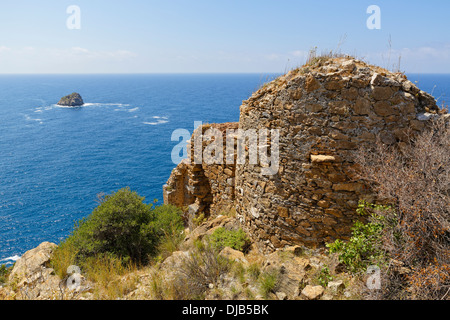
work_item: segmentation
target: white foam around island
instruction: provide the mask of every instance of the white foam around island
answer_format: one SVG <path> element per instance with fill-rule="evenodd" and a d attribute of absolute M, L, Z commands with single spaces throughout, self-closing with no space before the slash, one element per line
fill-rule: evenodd
<path fill-rule="evenodd" d="M 143 122 L 143 124 L 150 125 L 156 125 L 165 123 L 169 122 L 166 120 L 159 120 L 156 122 Z"/>
<path fill-rule="evenodd" d="M 16 261 L 21 257 L 17 255 L 13 255 L 15 256 L 8 257 L 1 260 L 0 261 Z"/>

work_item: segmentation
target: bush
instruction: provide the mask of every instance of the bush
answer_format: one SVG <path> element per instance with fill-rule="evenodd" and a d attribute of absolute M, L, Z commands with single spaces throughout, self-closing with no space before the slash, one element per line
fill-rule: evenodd
<path fill-rule="evenodd" d="M 436 120 L 428 129 L 408 142 L 404 142 L 400 149 L 394 146 L 387 146 L 378 141 L 372 149 L 361 149 L 356 160 L 360 167 L 359 177 L 367 182 L 377 194 L 379 200 L 393 205 L 396 216 L 392 217 L 391 212 L 381 213 L 384 217 L 397 220 L 397 224 L 383 230 L 383 245 L 389 255 L 411 270 L 409 274 L 400 278 L 395 276 L 393 268 L 385 270 L 388 281 L 384 281 L 385 286 L 380 298 L 387 297 L 394 298 L 390 292 L 400 292 L 396 297 L 404 296 L 406 287 L 410 298 L 427 299 L 441 299 L 449 296 L 450 277 L 441 276 L 450 268 L 450 213 L 449 209 L 450 171 L 449 161 L 450 157 L 450 126 L 441 120 Z"/>
<path fill-rule="evenodd" d="M 75 265 L 79 266 L 86 278 L 95 283 L 94 296 L 100 298 L 115 299 L 123 296 L 135 289 L 137 282 L 137 277 L 128 277 L 124 280 L 123 275 L 135 272 L 139 264 L 149 262 L 158 252 L 166 256 L 176 250 L 184 235 L 184 227 L 181 210 L 174 206 L 164 205 L 155 207 L 151 204 L 144 204 L 144 198 L 127 188 L 123 188 L 113 194 L 99 197 L 100 201 L 99 206 L 93 210 L 92 214 L 79 222 L 70 236 L 59 244 L 51 258 L 51 265 L 57 275 L 63 280 L 67 275 L 67 270 L 70 265 Z"/>
<path fill-rule="evenodd" d="M 348 243 L 338 239 L 333 243 L 326 245 L 329 249 L 330 253 L 338 253 L 339 261 L 346 265 L 352 273 L 356 273 L 365 272 L 369 265 L 380 265 L 385 260 L 385 254 L 382 245 L 382 233 L 384 226 L 384 218 L 380 215 L 376 213 L 372 213 L 370 217 L 371 221 L 367 223 L 356 221 L 352 229 L 352 235 Z M 367 206 L 371 208 L 376 207 L 365 203 L 360 203 L 358 211 L 361 214 L 366 214 L 364 207 Z M 377 210 L 391 210 L 391 207 L 376 206 Z"/>
<path fill-rule="evenodd" d="M 10 273 L 11 272 L 13 267 L 7 267 L 7 266 L 3 264 L 1 265 L 0 266 L 0 285 L 7 282 L 8 277 Z"/>
<path fill-rule="evenodd" d="M 219 255 L 217 249 L 213 247 L 211 243 L 202 243 L 200 240 L 196 245 L 193 251 L 190 252 L 189 257 L 183 260 L 179 269 L 178 277 L 174 280 L 173 284 L 179 288 L 183 288 L 188 291 L 183 292 L 181 299 L 199 299 L 203 298 L 209 284 L 216 284 L 219 280 L 221 276 L 229 271 L 232 265 L 231 261 Z"/>
<path fill-rule="evenodd" d="M 216 249 L 219 250 L 223 249 L 225 247 L 230 247 L 234 249 L 239 251 L 246 252 L 249 248 L 251 243 L 245 232 L 241 229 L 235 230 L 228 230 L 222 227 L 220 227 L 214 231 L 209 240 Z"/>
<path fill-rule="evenodd" d="M 163 205 L 155 208 L 154 212 L 156 216 L 154 224 L 154 228 L 158 238 L 158 246 L 157 250 L 161 259 L 165 258 L 177 250 L 184 237 L 184 223 L 181 210 L 175 206 L 171 205 Z"/>
<path fill-rule="evenodd" d="M 81 220 L 75 227 L 74 232 L 57 247 L 52 258 L 52 265 L 56 272 L 61 278 L 65 277 L 67 268 L 71 265 L 77 265 L 81 267 L 93 258 L 101 257 L 106 254 L 110 257 L 114 256 L 126 266 L 129 262 L 136 263 L 145 263 L 160 250 L 171 253 L 183 239 L 183 221 L 181 215 L 181 210 L 173 206 L 162 205 L 155 208 L 152 204 L 144 204 L 144 198 L 127 188 L 123 188 L 113 194 L 100 197 L 100 205 L 94 209 L 91 215 Z"/>
<path fill-rule="evenodd" d="M 144 198 L 127 188 L 123 188 L 113 194 L 104 196 L 100 201 L 100 205 L 94 209 L 91 215 L 81 221 L 74 231 L 70 240 L 78 251 L 78 255 L 84 257 L 93 256 L 104 253 L 110 253 L 122 258 L 124 261 L 131 260 L 135 262 L 146 262 L 149 255 L 153 255 L 156 251 L 157 235 L 155 231 L 154 224 L 156 218 L 153 210 L 153 206 L 144 203 Z"/>
<path fill-rule="evenodd" d="M 317 281 L 321 286 L 326 287 L 330 281 L 333 281 L 333 278 L 328 267 L 324 266 L 320 271 L 318 276 L 317 277 Z"/>
<path fill-rule="evenodd" d="M 184 229 L 184 224 L 182 216 L 182 211 L 178 207 L 171 205 L 163 205 L 154 208 L 155 220 L 154 225 L 155 231 L 158 237 L 160 237 L 176 232 L 182 232 Z"/>

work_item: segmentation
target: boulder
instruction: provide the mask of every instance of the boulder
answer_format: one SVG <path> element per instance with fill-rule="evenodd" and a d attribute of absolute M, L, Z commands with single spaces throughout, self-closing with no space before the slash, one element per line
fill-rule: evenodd
<path fill-rule="evenodd" d="M 286 250 L 288 251 L 279 250 L 266 256 L 263 266 L 263 272 L 274 272 L 278 275 L 277 286 L 277 291 L 285 293 L 287 295 L 287 299 L 296 299 L 300 293 L 300 288 L 304 286 L 306 282 L 306 273 L 311 267 L 308 259 L 298 257 L 294 255 L 295 250 L 291 250 L 296 247 L 291 247 Z"/>
<path fill-rule="evenodd" d="M 302 290 L 301 295 L 302 297 L 309 300 L 315 300 L 320 299 L 324 292 L 324 288 L 321 286 L 314 286 L 308 285 Z"/>
<path fill-rule="evenodd" d="M 9 282 L 16 288 L 15 292 L 10 292 L 10 297 L 17 299 L 36 300 L 61 298 L 61 294 L 59 286 L 60 282 L 59 277 L 54 274 L 54 270 L 48 266 L 53 251 L 57 246 L 56 244 L 48 242 L 42 242 L 39 246 L 24 253 L 22 257 L 17 260 L 9 277 Z"/>
<path fill-rule="evenodd" d="M 42 242 L 39 246 L 24 253 L 21 258 L 17 260 L 9 276 L 9 280 L 10 282 L 16 279 L 22 280 L 26 278 L 33 278 L 47 268 L 53 251 L 57 246 L 56 244 L 48 242 Z"/>
<path fill-rule="evenodd" d="M 278 299 L 279 300 L 285 300 L 287 299 L 287 295 L 283 292 L 276 292 L 276 296 Z"/>
<path fill-rule="evenodd" d="M 175 251 L 168 257 L 164 260 L 161 266 L 161 269 L 166 270 L 176 270 L 180 268 L 183 263 L 189 256 L 189 252 L 185 251 Z"/>
<path fill-rule="evenodd" d="M 182 244 L 181 249 L 186 250 L 191 247 L 196 240 L 202 240 L 204 236 L 212 234 L 217 228 L 224 227 L 228 229 L 236 229 L 235 223 L 233 219 L 224 215 L 220 215 L 210 220 L 206 221 L 199 226 L 192 230 L 190 232 L 187 236 Z"/>
<path fill-rule="evenodd" d="M 339 281 L 332 281 L 328 282 L 328 287 L 333 294 L 336 294 L 345 289 L 345 285 L 342 280 L 337 280 Z"/>
<path fill-rule="evenodd" d="M 243 252 L 233 249 L 229 247 L 225 247 L 225 248 L 221 250 L 220 255 L 223 257 L 228 259 L 232 261 L 235 261 L 243 263 L 244 265 L 248 265 L 248 261 L 245 258 Z"/>

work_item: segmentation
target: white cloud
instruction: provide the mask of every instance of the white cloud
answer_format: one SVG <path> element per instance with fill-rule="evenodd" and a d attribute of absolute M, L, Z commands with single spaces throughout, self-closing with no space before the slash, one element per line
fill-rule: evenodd
<path fill-rule="evenodd" d="M 297 50 L 289 53 L 291 54 L 291 55 L 295 57 L 303 58 L 307 59 L 305 58 L 307 57 L 309 53 L 306 51 L 301 50 Z"/>
<path fill-rule="evenodd" d="M 418 46 L 416 47 L 406 47 L 399 49 L 393 49 L 380 52 L 369 53 L 364 55 L 364 58 L 371 63 L 379 65 L 388 69 L 397 69 L 400 61 L 400 70 L 409 73 L 431 73 L 448 72 L 450 69 L 450 43 L 438 43 L 438 44 Z"/>
<path fill-rule="evenodd" d="M 285 61 L 291 60 L 298 61 L 306 59 L 308 52 L 300 50 L 295 50 L 297 51 L 293 51 L 285 53 L 272 53 L 264 55 L 264 60 L 274 61 L 287 62 Z"/>
<path fill-rule="evenodd" d="M 4 46 L 0 46 L 0 53 L 9 51 L 12 50 L 8 47 Z"/>
<path fill-rule="evenodd" d="M 404 48 L 395 52 L 400 55 L 405 58 L 422 59 L 450 59 L 450 44 L 446 44 L 444 45 L 440 45 L 436 47 L 426 46 L 419 47 L 415 48 Z"/>
<path fill-rule="evenodd" d="M 4 46 L 0 46 L 0 72 L 5 73 L 75 73 L 104 72 L 106 69 L 110 72 L 120 72 L 128 69 L 129 62 L 135 63 L 134 60 L 138 55 L 131 51 L 123 49 L 111 50 L 95 50 L 77 46 L 66 48 L 50 48 L 34 47 L 28 46 L 12 48 Z"/>
<path fill-rule="evenodd" d="M 78 47 L 73 47 L 70 49 L 73 53 L 78 54 L 76 53 L 85 54 L 89 54 L 89 50 L 84 48 Z"/>
<path fill-rule="evenodd" d="M 137 54 L 127 50 L 104 51 L 90 50 L 85 48 L 79 47 L 74 47 L 67 49 L 46 49 L 47 53 L 56 57 L 73 58 L 79 59 L 98 60 L 114 60 L 121 61 L 127 59 L 132 58 L 137 56 Z"/>

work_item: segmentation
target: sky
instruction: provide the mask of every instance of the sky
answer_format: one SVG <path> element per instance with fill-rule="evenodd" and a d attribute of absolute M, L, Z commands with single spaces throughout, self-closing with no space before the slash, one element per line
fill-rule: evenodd
<path fill-rule="evenodd" d="M 309 51 L 316 46 L 318 52 L 334 51 L 348 54 L 389 69 L 399 69 L 407 73 L 450 73 L 450 1 L 438 0 L 419 1 L 349 0 L 342 1 L 324 0 L 307 1 L 297 0 L 120 0 L 18 0 L 12 1 L 0 0 L 0 73 L 234 73 L 282 73 L 303 64 Z M 379 6 L 379 14 L 366 10 L 372 5 Z M 368 28 L 368 20 L 373 23 L 379 22 L 379 29 Z M 74 5 L 79 11 L 70 10 Z"/>

